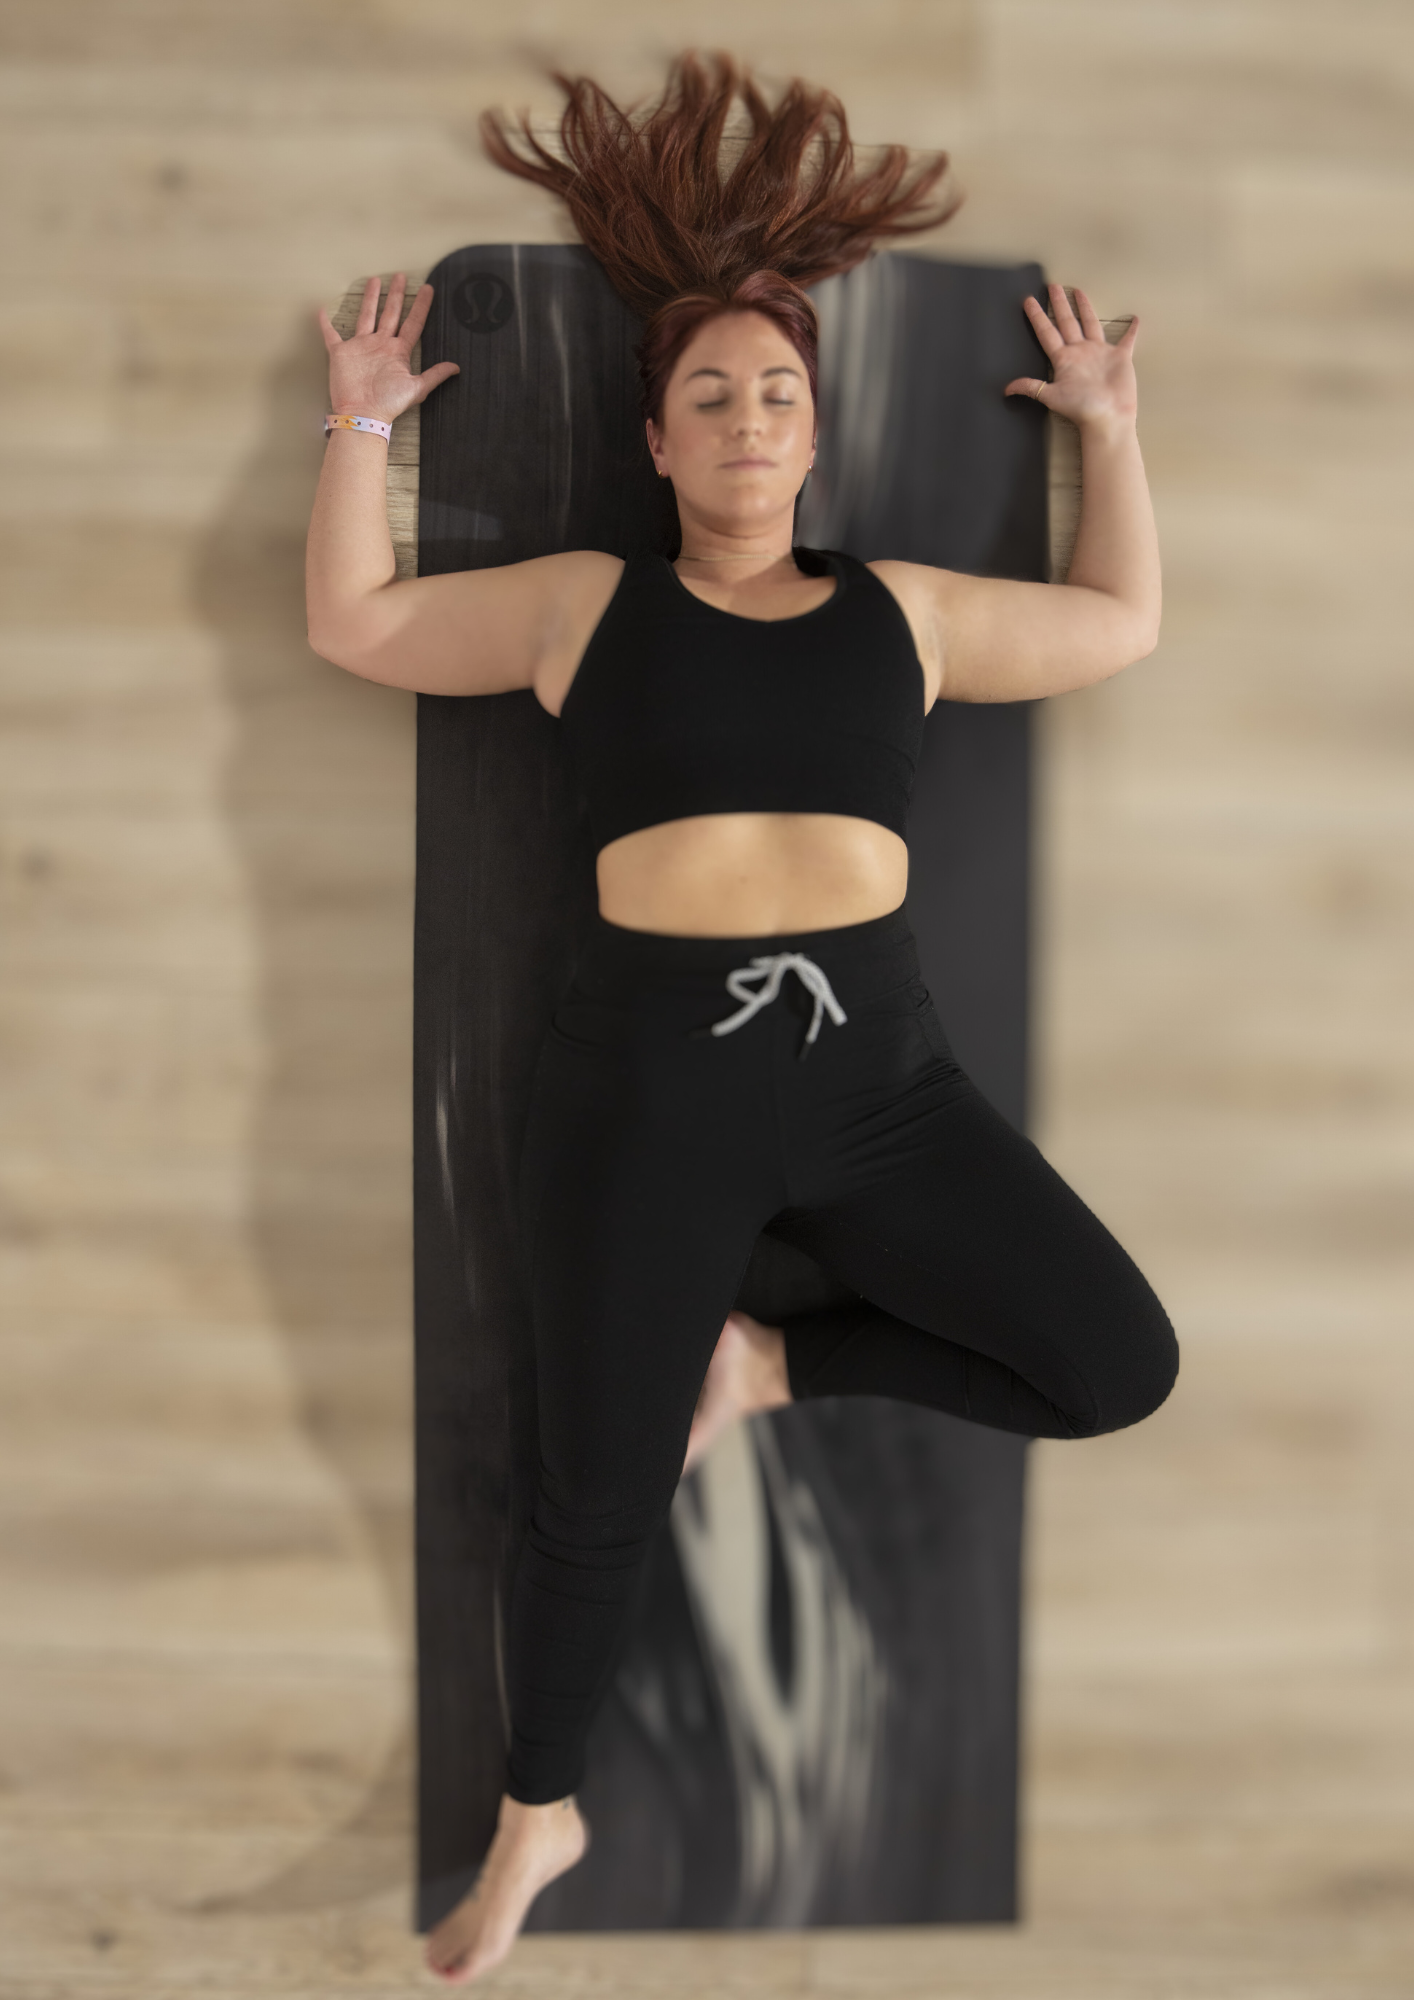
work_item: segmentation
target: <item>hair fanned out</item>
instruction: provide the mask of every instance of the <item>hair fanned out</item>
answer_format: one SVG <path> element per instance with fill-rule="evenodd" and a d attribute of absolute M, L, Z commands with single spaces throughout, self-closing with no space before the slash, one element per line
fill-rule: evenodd
<path fill-rule="evenodd" d="M 937 227 L 956 209 L 961 196 L 940 186 L 949 168 L 946 154 L 916 160 L 902 146 L 888 146 L 868 166 L 857 166 L 844 108 L 831 92 L 793 80 L 772 107 L 746 71 L 725 55 L 706 63 L 690 53 L 673 62 L 662 96 L 644 114 L 624 110 L 593 80 L 554 75 L 566 96 L 557 155 L 536 138 L 525 115 L 513 124 L 500 112 L 483 114 L 482 141 L 495 164 L 560 196 L 578 233 L 626 302 L 647 322 L 640 353 L 646 414 L 657 416 L 671 367 L 698 325 L 724 311 L 757 310 L 776 320 L 807 361 L 814 390 L 816 319 L 803 287 L 860 263 L 877 242 Z M 723 157 L 729 119 L 738 102 L 746 116 L 734 159 Z"/>

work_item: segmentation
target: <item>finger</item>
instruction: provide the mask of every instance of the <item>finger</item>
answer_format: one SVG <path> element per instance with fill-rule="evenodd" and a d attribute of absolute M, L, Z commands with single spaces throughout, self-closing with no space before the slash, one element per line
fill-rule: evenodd
<path fill-rule="evenodd" d="M 430 308 L 434 294 L 433 286 L 424 282 L 419 288 L 398 336 L 406 342 L 409 348 L 413 346 L 423 330 Z"/>
<path fill-rule="evenodd" d="M 325 309 L 321 306 L 318 311 L 318 322 L 327 350 L 332 353 L 343 344 L 342 339 Z"/>
<path fill-rule="evenodd" d="M 1080 327 L 1065 289 L 1061 284 L 1053 282 L 1048 286 L 1056 325 L 1067 342 L 1078 341 L 1082 338 Z"/>
<path fill-rule="evenodd" d="M 1053 359 L 1065 347 L 1065 341 L 1039 301 L 1032 296 L 1024 300 L 1024 306 L 1033 329 L 1048 358 Z"/>
<path fill-rule="evenodd" d="M 1105 335 L 1103 325 L 1088 297 L 1078 286 L 1075 290 L 1075 299 L 1082 331 L 1087 340 L 1105 340 Z"/>
<path fill-rule="evenodd" d="M 406 284 L 405 275 L 401 272 L 395 274 L 390 283 L 377 329 L 380 335 L 396 335 Z"/>
<path fill-rule="evenodd" d="M 1137 334 L 1139 323 L 1139 315 L 1133 315 L 1125 332 L 1115 344 L 1118 349 L 1128 352 L 1133 348 Z"/>
<path fill-rule="evenodd" d="M 355 336 L 364 336 L 372 333 L 376 327 L 378 300 L 381 287 L 379 278 L 374 276 L 367 279 L 355 329 Z"/>
<path fill-rule="evenodd" d="M 438 362 L 435 368 L 425 368 L 420 375 L 411 379 L 418 384 L 418 402 L 425 402 L 435 388 L 442 388 L 442 384 L 451 380 L 453 375 L 462 372 L 455 362 Z"/>
<path fill-rule="evenodd" d="M 459 364 L 448 362 L 436 364 L 414 378 L 419 390 L 419 400 L 423 400 L 434 389 L 443 382 L 460 373 Z"/>
<path fill-rule="evenodd" d="M 1030 397 L 1048 407 L 1045 403 L 1045 393 L 1052 384 L 1037 378 L 1023 378 L 1015 379 L 1007 385 L 1004 391 L 1004 395 L 1022 395 Z"/>

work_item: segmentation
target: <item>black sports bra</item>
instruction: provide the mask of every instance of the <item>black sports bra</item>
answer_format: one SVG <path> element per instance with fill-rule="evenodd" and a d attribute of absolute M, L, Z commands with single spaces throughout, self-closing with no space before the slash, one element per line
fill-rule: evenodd
<path fill-rule="evenodd" d="M 581 660 L 561 710 L 566 751 L 587 812 L 595 851 L 627 833 L 684 817 L 739 811 L 830 813 L 872 819 L 903 837 L 923 734 L 924 678 L 908 622 L 892 593 L 859 560 L 847 555 L 796 549 L 796 564 L 809 575 L 835 574 L 835 592 L 825 604 L 796 617 L 768 622 L 726 612 L 695 597 L 664 556 L 631 557 Z"/>

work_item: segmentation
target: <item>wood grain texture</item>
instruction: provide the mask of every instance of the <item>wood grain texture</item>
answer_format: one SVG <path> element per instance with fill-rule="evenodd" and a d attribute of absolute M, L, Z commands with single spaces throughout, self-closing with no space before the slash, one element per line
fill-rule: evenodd
<path fill-rule="evenodd" d="M 655 0 L 545 7 L 506 23 L 482 0 L 341 11 L 317 0 L 213 0 L 204 7 L 11 0 L 0 72 L 7 243 L 22 280 L 0 312 L 0 702 L 0 1039 L 0 2000 L 283 2000 L 408 1994 L 418 1975 L 408 1928 L 409 1082 L 413 705 L 311 656 L 303 632 L 301 553 L 328 403 L 315 303 L 397 256 L 424 269 L 454 243 L 563 240 L 549 202 L 481 161 L 469 126 L 482 104 L 554 106 L 519 37 L 629 94 L 651 89 L 683 23 Z M 935 247 L 955 259 L 1027 260 L 1140 314 L 1141 432 L 1164 545 L 1166 626 L 1153 658 L 1043 715 L 1039 1014 L 1043 1149 L 1156 1281 L 1185 1346 L 1179 1391 L 1154 1422 L 1095 1444 L 1036 1449 L 1029 1631 L 1028 1923 L 1016 1934 L 529 1941 L 494 1986 L 526 1995 L 1000 1996 L 1013 2000 L 1404 2000 L 1414 1959 L 1414 1384 L 1408 1163 L 1414 1155 L 1414 735 L 1406 582 L 1414 421 L 1407 310 L 1414 225 L 1414 10 L 1380 0 L 1244 0 L 1243 6 L 1058 6 L 1042 0 L 817 1 L 809 25 L 783 0 L 718 0 L 710 37 L 777 77 L 801 71 L 842 91 L 858 133 L 950 147 L 968 198 Z"/>

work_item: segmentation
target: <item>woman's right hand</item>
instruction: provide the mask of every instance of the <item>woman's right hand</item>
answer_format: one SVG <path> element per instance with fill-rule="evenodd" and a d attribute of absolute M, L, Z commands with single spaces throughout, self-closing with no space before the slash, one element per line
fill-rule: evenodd
<path fill-rule="evenodd" d="M 354 334 L 343 340 L 321 306 L 318 319 L 330 357 L 330 413 L 372 417 L 389 424 L 407 408 L 422 402 L 435 387 L 460 372 L 457 363 L 442 362 L 416 375 L 411 370 L 411 354 L 425 323 L 434 293 L 432 285 L 422 283 L 401 329 L 398 324 L 406 289 L 406 275 L 398 272 L 391 281 L 381 317 L 377 314 L 381 280 L 375 276 L 367 281 Z"/>

